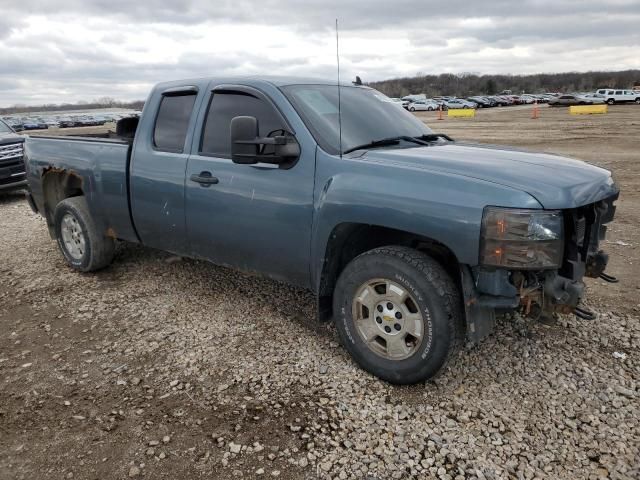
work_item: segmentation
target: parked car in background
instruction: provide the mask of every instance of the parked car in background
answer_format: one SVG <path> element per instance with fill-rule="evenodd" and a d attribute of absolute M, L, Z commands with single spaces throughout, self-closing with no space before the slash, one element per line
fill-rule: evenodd
<path fill-rule="evenodd" d="M 477 96 L 471 96 L 473 97 L 469 97 L 465 100 L 472 102 L 476 104 L 477 108 L 488 108 L 492 106 L 493 106 L 491 101 L 485 97 Z"/>
<path fill-rule="evenodd" d="M 73 119 L 69 117 L 64 117 L 59 120 L 59 127 L 62 128 L 69 128 L 78 126 L 76 121 Z"/>
<path fill-rule="evenodd" d="M 17 189 L 23 187 L 27 184 L 23 150 L 24 137 L 17 134 L 9 125 L 0 119 L 0 191 L 5 191 Z"/>
<path fill-rule="evenodd" d="M 467 109 L 476 108 L 475 104 L 462 99 L 455 98 L 455 99 L 444 100 L 444 105 L 448 109 Z"/>
<path fill-rule="evenodd" d="M 532 95 L 527 94 L 523 94 L 519 96 L 521 104 L 531 104 L 535 103 L 538 99 Z"/>
<path fill-rule="evenodd" d="M 418 100 L 413 102 L 408 105 L 408 110 L 412 112 L 417 111 L 435 111 L 440 107 L 439 103 L 431 99 L 427 99 L 425 100 Z"/>
<path fill-rule="evenodd" d="M 47 124 L 37 120 L 29 120 L 23 123 L 23 130 L 33 130 L 48 129 L 48 125 Z"/>
<path fill-rule="evenodd" d="M 606 102 L 601 98 L 588 98 L 584 96 L 575 94 L 563 94 L 558 97 L 553 99 L 548 102 L 549 106 L 563 106 L 586 105 L 603 104 Z"/>
<path fill-rule="evenodd" d="M 493 98 L 496 100 L 498 106 L 509 106 L 514 104 L 514 102 L 510 97 L 502 95 L 498 95 Z"/>
<path fill-rule="evenodd" d="M 630 103 L 634 102 L 640 105 L 640 91 L 629 90 L 619 89 L 598 89 L 595 93 L 601 95 L 605 100 L 607 104 L 612 105 L 618 103 Z"/>

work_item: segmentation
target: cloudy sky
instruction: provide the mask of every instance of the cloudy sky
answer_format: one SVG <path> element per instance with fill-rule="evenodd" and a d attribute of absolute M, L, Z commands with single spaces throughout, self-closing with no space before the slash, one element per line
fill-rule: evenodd
<path fill-rule="evenodd" d="M 108 96 L 124 100 L 143 99 L 154 82 L 166 80 L 211 75 L 286 74 L 335 78 L 335 17 L 339 17 L 342 78 L 359 75 L 366 81 L 426 73 L 526 73 L 640 68 L 640 0 L 519 0 L 393 0 L 161 0 L 0 0 L 0 105 L 73 102 Z"/>

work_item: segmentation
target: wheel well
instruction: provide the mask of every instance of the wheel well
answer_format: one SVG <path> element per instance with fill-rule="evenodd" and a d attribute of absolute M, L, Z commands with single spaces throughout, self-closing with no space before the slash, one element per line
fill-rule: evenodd
<path fill-rule="evenodd" d="M 443 244 L 427 237 L 404 231 L 380 226 L 354 223 L 343 223 L 334 228 L 331 234 L 325 251 L 324 264 L 318 291 L 319 320 L 328 321 L 332 315 L 332 309 L 333 291 L 337 280 L 341 272 L 352 259 L 365 252 L 382 246 L 395 245 L 406 246 L 427 253 L 441 264 L 460 287 L 459 263 L 453 252 Z"/>
<path fill-rule="evenodd" d="M 59 202 L 67 198 L 84 195 L 82 178 L 75 173 L 70 171 L 60 170 L 50 170 L 45 172 L 42 179 L 44 203 L 44 212 L 50 231 L 53 227 L 53 221 L 55 209 Z"/>

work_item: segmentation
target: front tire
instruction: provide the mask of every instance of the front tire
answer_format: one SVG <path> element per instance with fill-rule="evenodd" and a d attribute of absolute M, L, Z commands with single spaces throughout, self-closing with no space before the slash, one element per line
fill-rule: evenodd
<path fill-rule="evenodd" d="M 85 197 L 80 196 L 65 199 L 56 206 L 54 217 L 54 229 L 59 248 L 68 264 L 73 268 L 82 272 L 96 271 L 109 265 L 114 257 L 115 249 L 115 243 L 114 239 L 103 235 L 98 229 L 90 214 Z"/>
<path fill-rule="evenodd" d="M 389 246 L 372 250 L 359 256 L 349 263 L 339 277 L 334 294 L 334 311 L 336 325 L 341 342 L 357 363 L 364 369 L 382 379 L 395 384 L 411 384 L 424 381 L 433 377 L 443 368 L 462 343 L 464 326 L 459 292 L 454 282 L 440 264 L 426 254 L 406 247 Z"/>
<path fill-rule="evenodd" d="M 608 105 L 613 105 L 615 104 L 615 100 L 613 99 L 608 99 L 607 102 Z"/>
<path fill-rule="evenodd" d="M 415 112 L 415 108 L 414 107 L 410 107 L 409 110 L 411 112 Z"/>

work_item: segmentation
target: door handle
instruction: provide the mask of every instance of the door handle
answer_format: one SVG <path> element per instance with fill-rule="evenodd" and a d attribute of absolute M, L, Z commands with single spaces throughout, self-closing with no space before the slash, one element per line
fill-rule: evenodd
<path fill-rule="evenodd" d="M 203 171 L 198 174 L 193 174 L 190 176 L 190 180 L 205 186 L 219 183 L 219 179 L 212 176 L 211 172 Z"/>

